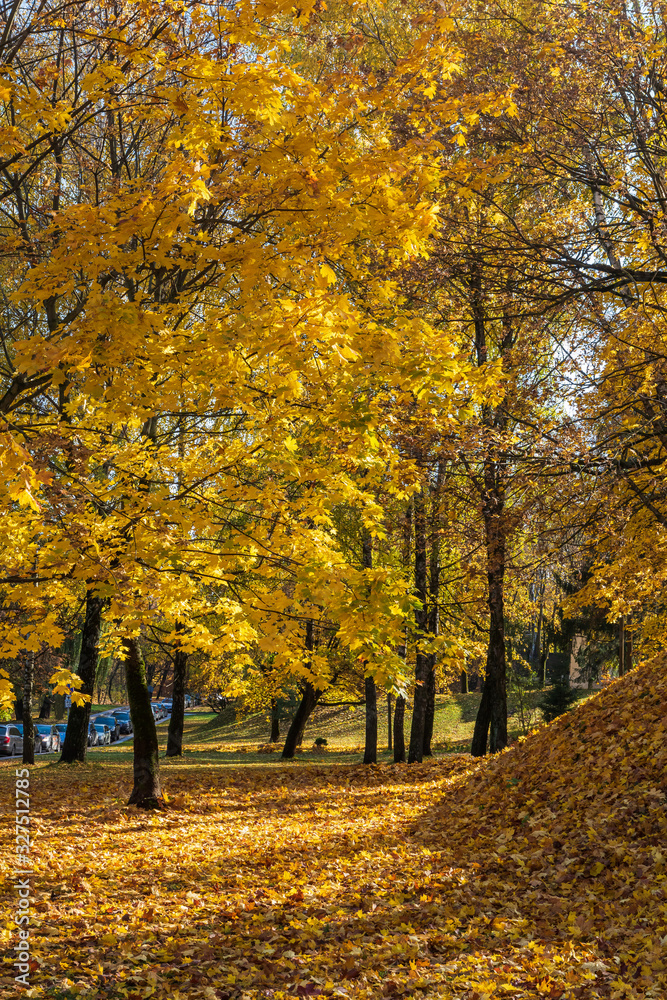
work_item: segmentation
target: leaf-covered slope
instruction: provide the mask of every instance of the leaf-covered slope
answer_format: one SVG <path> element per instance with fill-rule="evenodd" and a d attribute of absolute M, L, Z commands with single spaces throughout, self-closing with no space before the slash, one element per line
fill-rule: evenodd
<path fill-rule="evenodd" d="M 589 943 L 606 965 L 597 967 L 600 981 L 616 981 L 611 996 L 635 995 L 666 997 L 664 936 L 667 932 L 667 810 L 667 671 L 661 661 L 630 674 L 510 750 L 492 760 L 451 793 L 446 794 L 428 816 L 422 839 L 433 844 L 448 843 L 458 865 L 477 864 L 476 897 L 493 899 L 503 884 L 508 892 L 496 905 L 512 918 L 519 933 L 532 940 Z"/>

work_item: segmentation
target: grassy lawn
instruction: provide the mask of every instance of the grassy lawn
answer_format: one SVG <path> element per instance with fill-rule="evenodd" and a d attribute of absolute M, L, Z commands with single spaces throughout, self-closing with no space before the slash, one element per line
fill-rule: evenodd
<path fill-rule="evenodd" d="M 261 766 L 281 763 L 282 742 L 271 746 L 267 744 L 270 728 L 268 715 L 262 712 L 237 720 L 232 706 L 217 714 L 202 707 L 185 715 L 184 753 L 182 758 L 163 759 L 163 765 L 169 768 L 206 765 Z M 358 762 L 364 746 L 364 706 L 316 707 L 307 729 L 302 746 L 294 761 L 306 764 L 351 764 Z M 477 693 L 438 695 L 436 702 L 433 743 L 434 754 L 468 752 L 481 695 Z M 132 740 L 117 746 L 89 750 L 90 763 L 129 764 L 132 753 Z M 378 763 L 393 761 L 393 753 L 387 749 L 387 722 L 386 699 L 378 704 Z M 519 716 L 516 711 L 509 716 L 510 739 L 515 741 L 521 733 Z M 163 752 L 166 748 L 168 726 L 165 720 L 157 726 L 160 747 Z M 412 712 L 407 710 L 405 718 L 405 737 L 408 744 Z M 329 741 L 325 749 L 314 748 L 314 742 L 319 736 Z M 542 692 L 534 691 L 529 696 L 534 704 L 541 696 Z M 288 723 L 281 724 L 281 741 L 286 734 Z M 588 697 L 589 692 L 581 691 L 581 698 Z"/>

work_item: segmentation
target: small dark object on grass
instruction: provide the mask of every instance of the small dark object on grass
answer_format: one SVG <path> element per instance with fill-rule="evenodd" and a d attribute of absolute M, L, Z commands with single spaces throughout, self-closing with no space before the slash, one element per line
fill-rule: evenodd
<path fill-rule="evenodd" d="M 327 739 L 320 737 L 318 737 L 314 742 L 316 746 L 320 747 L 328 745 L 328 743 Z"/>

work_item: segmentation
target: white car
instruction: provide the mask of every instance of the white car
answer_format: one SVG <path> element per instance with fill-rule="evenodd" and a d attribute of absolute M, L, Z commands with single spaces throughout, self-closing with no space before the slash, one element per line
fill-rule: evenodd
<path fill-rule="evenodd" d="M 109 727 L 105 724 L 96 723 L 93 727 L 98 735 L 98 745 L 111 745 L 111 733 Z"/>

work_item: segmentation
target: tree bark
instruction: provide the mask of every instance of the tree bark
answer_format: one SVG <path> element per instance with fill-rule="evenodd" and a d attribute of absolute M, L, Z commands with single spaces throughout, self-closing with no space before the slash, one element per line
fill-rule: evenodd
<path fill-rule="evenodd" d="M 372 764 L 377 763 L 377 692 L 374 677 L 368 676 L 365 679 L 365 746 L 363 764 Z M 363 569 L 372 569 L 372 539 L 369 532 L 364 531 L 363 544 Z"/>
<path fill-rule="evenodd" d="M 433 494 L 431 512 L 429 585 L 430 603 L 428 625 L 430 635 L 435 638 L 439 635 L 440 620 L 439 611 L 440 557 L 440 534 L 439 530 L 440 504 L 443 473 L 443 462 L 438 462 L 436 482 Z M 426 706 L 424 723 L 423 756 L 432 756 L 431 746 L 434 726 L 436 685 L 436 653 L 431 653 L 429 657 Z"/>
<path fill-rule="evenodd" d="M 81 642 L 77 672 L 83 681 L 80 691 L 93 697 L 99 653 L 99 646 L 104 599 L 97 596 L 89 590 L 86 595 L 86 608 L 84 621 L 81 632 Z M 91 710 L 91 704 L 88 702 L 80 706 L 72 704 L 69 713 L 65 738 L 62 748 L 60 762 L 69 763 L 76 761 L 85 762 Z"/>
<path fill-rule="evenodd" d="M 490 616 L 489 640 L 483 693 L 476 721 L 471 750 L 473 756 L 484 756 L 489 738 L 489 750 L 494 754 L 507 746 L 506 658 L 504 628 L 504 581 L 506 546 L 503 517 L 504 498 L 498 482 L 498 473 L 494 462 L 487 462 L 485 470 L 486 491 L 484 509 L 487 555 L 488 601 Z"/>
<path fill-rule="evenodd" d="M 112 703 L 112 688 L 115 677 L 120 665 L 120 661 L 115 661 L 112 666 L 112 668 L 108 684 L 108 688 L 107 693 L 109 702 Z"/>
<path fill-rule="evenodd" d="M 392 697 L 391 693 L 387 693 L 387 720 L 388 742 L 388 750 L 392 751 L 393 747 L 392 742 Z"/>
<path fill-rule="evenodd" d="M 25 654 L 22 703 L 23 707 L 22 719 L 23 729 L 23 750 L 22 763 L 27 764 L 34 764 L 35 736 L 34 724 L 32 717 L 32 703 L 34 684 L 35 660 L 34 652 L 29 652 Z"/>
<path fill-rule="evenodd" d="M 172 697 L 172 709 L 169 724 L 166 753 L 167 757 L 182 756 L 185 701 L 185 681 L 187 669 L 188 655 L 182 649 L 176 648 L 174 658 L 174 675 Z"/>
<path fill-rule="evenodd" d="M 433 755 L 431 746 L 434 727 L 436 685 L 435 664 L 435 654 L 429 655 L 429 669 L 427 679 L 427 686 L 424 722 L 423 743 L 423 757 L 429 757 Z"/>
<path fill-rule="evenodd" d="M 302 690 L 302 698 L 290 725 L 286 738 L 282 754 L 282 759 L 293 759 L 297 747 L 302 739 L 305 726 L 320 697 L 322 692 L 314 687 L 310 681 L 305 681 Z"/>
<path fill-rule="evenodd" d="M 157 701 L 161 699 L 163 695 L 163 691 L 167 676 L 169 671 L 170 665 L 169 657 L 167 660 L 165 666 L 162 672 L 161 678 L 156 697 Z M 173 697 L 173 691 L 172 693 L 172 699 Z"/>
<path fill-rule="evenodd" d="M 406 758 L 404 731 L 405 697 L 397 695 L 394 716 L 394 763 L 405 762 Z"/>
<path fill-rule="evenodd" d="M 414 613 L 417 627 L 417 641 L 419 645 L 425 639 L 428 623 L 426 538 L 425 498 L 423 488 L 414 498 L 415 548 L 415 591 L 422 606 Z M 408 758 L 408 763 L 421 762 L 423 757 L 425 718 L 428 693 L 428 679 L 430 660 L 429 654 L 417 652 L 416 656 L 414 701 Z"/>
<path fill-rule="evenodd" d="M 137 639 L 127 637 L 123 642 L 129 706 L 134 733 L 134 786 L 128 804 L 133 804 L 145 809 L 165 809 L 165 802 L 162 793 L 160 779 L 157 733 L 148 690 L 145 666 Z"/>
<path fill-rule="evenodd" d="M 469 694 L 468 675 L 465 669 L 461 671 L 460 678 L 460 692 L 463 694 Z"/>
<path fill-rule="evenodd" d="M 290 725 L 286 738 L 282 754 L 282 759 L 293 759 L 297 747 L 302 742 L 305 726 L 323 692 L 317 688 L 307 679 L 302 686 L 302 698 Z M 313 621 L 309 620 L 306 626 L 306 638 L 305 647 L 311 654 L 314 648 Z"/>
<path fill-rule="evenodd" d="M 365 711 L 365 741 L 364 764 L 373 764 L 377 763 L 377 731 L 378 727 L 377 706 L 377 694 L 375 681 L 373 677 L 367 676 L 365 679 L 365 696 L 366 700 Z"/>
<path fill-rule="evenodd" d="M 270 743 L 278 743 L 280 739 L 280 725 L 278 701 L 276 697 L 271 697 L 271 724 Z"/>

